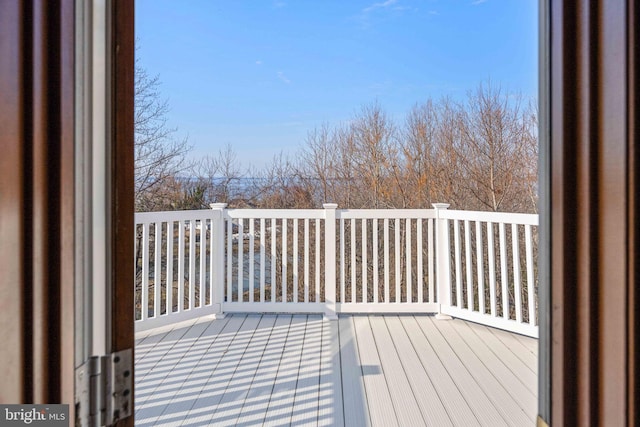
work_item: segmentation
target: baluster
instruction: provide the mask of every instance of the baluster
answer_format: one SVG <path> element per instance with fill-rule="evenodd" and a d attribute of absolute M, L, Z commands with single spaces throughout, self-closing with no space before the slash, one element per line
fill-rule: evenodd
<path fill-rule="evenodd" d="M 423 262 L 423 218 L 421 217 L 416 220 L 417 222 L 416 228 L 417 250 L 417 288 L 418 286 L 417 295 L 417 300 L 420 304 L 424 302 L 424 294 L 423 287 L 424 289 Z"/>
<path fill-rule="evenodd" d="M 520 324 L 522 321 L 522 312 L 521 289 L 520 255 L 519 254 L 519 241 L 518 224 L 512 224 L 512 248 L 513 260 L 514 286 L 514 297 L 516 313 L 516 321 Z"/>
<path fill-rule="evenodd" d="M 406 283 L 406 303 L 413 303 L 412 284 L 412 264 L 411 260 L 412 256 L 411 243 L 412 239 L 411 238 L 412 230 L 411 223 L 411 219 L 407 218 L 405 221 L 406 247 L 405 253 Z"/>
<path fill-rule="evenodd" d="M 477 272 L 478 288 L 478 292 L 479 312 L 485 315 L 485 301 L 484 278 L 484 261 L 483 250 L 482 227 L 482 223 L 478 220 L 476 223 L 476 264 Z"/>
<path fill-rule="evenodd" d="M 496 317 L 497 315 L 496 293 L 495 270 L 495 250 L 494 241 L 493 222 L 487 222 L 487 233 L 489 268 L 490 299 L 491 311 L 491 316 Z"/>
<path fill-rule="evenodd" d="M 501 264 L 501 277 L 503 309 L 503 319 L 509 319 L 509 303 L 508 284 L 507 257 L 505 225 L 504 223 L 499 223 L 500 252 Z"/>
<path fill-rule="evenodd" d="M 467 309 L 473 312 L 474 306 L 473 278 L 472 266 L 471 251 L 471 241 L 470 224 L 469 220 L 464 220 L 465 240 L 465 258 L 466 264 L 467 298 Z"/>

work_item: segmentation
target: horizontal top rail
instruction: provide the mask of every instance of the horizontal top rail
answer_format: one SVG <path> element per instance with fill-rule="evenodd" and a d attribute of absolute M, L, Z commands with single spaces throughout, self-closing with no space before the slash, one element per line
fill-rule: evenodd
<path fill-rule="evenodd" d="M 245 219 L 247 218 L 284 219 L 325 219 L 325 209 L 226 209 L 225 214 L 227 218 Z"/>
<path fill-rule="evenodd" d="M 403 219 L 410 218 L 408 219 L 418 218 L 425 219 L 436 218 L 435 209 L 353 209 L 338 209 L 336 212 L 336 219 Z"/>
<path fill-rule="evenodd" d="M 514 223 L 526 225 L 538 225 L 538 215 L 532 214 L 456 210 L 439 210 L 440 219 L 465 220 L 504 223 Z M 325 209 L 224 209 L 225 216 L 229 218 L 302 219 L 325 219 Z M 380 219 L 411 218 L 436 218 L 436 209 L 336 209 L 336 219 L 367 219 L 376 218 Z M 135 219 L 136 223 L 152 223 L 156 221 L 173 221 L 202 219 L 211 217 L 214 211 L 208 209 L 197 210 L 151 212 L 135 213 Z"/>
<path fill-rule="evenodd" d="M 207 219 L 210 218 L 214 215 L 214 211 L 207 209 L 200 210 L 167 211 L 155 212 L 151 212 L 135 213 L 135 222 L 139 224 L 144 223 L 152 223 L 158 221 L 181 221 Z"/>
<path fill-rule="evenodd" d="M 500 223 L 528 225 L 538 225 L 538 214 L 532 214 L 512 213 L 496 212 L 472 211 L 457 210 L 440 210 L 440 219 L 466 220 Z"/>

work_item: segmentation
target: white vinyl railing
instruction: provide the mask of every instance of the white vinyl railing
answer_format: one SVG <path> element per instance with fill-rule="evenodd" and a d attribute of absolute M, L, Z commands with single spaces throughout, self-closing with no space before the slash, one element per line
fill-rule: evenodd
<path fill-rule="evenodd" d="M 212 204 L 212 210 L 136 213 L 136 328 L 140 330 L 204 315 L 222 315 L 227 312 L 318 312 L 333 320 L 340 313 L 441 313 L 537 337 L 537 215 L 513 214 L 446 210 L 449 205 L 437 204 L 431 210 L 339 210 L 335 204 L 325 204 L 322 210 L 292 210 L 227 209 L 225 204 Z"/>
<path fill-rule="evenodd" d="M 219 312 L 223 294 L 215 282 L 216 274 L 224 267 L 219 261 L 224 247 L 219 238 L 222 234 L 220 230 L 213 228 L 222 225 L 221 211 L 200 210 L 142 213 L 135 213 L 135 316 L 137 329 L 155 327 L 212 313 Z"/>
<path fill-rule="evenodd" d="M 449 254 L 441 273 L 449 279 L 442 280 L 441 312 L 456 317 L 537 337 L 537 288 L 537 235 L 538 215 L 528 214 L 438 210 L 439 219 L 444 225 L 437 253 Z"/>
<path fill-rule="evenodd" d="M 336 238 L 338 300 L 341 312 L 430 312 L 437 311 L 434 268 L 435 256 L 433 235 L 435 215 L 435 210 L 390 210 L 341 210 L 336 212 L 338 232 Z"/>
<path fill-rule="evenodd" d="M 325 210 L 277 210 L 231 209 L 225 211 L 225 234 L 224 312 L 279 311 L 302 312 L 323 312 L 326 299 L 324 292 L 324 269 L 326 254 L 321 253 L 325 238 L 324 224 L 326 214 Z"/>

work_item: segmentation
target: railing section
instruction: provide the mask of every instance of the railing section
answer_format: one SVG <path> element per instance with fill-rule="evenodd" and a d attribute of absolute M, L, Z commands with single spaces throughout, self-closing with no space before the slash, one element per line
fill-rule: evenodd
<path fill-rule="evenodd" d="M 397 209 L 381 210 L 363 210 L 337 210 L 337 231 L 336 242 L 337 256 L 335 269 L 337 273 L 337 297 L 340 312 L 432 312 L 437 309 L 435 277 L 434 228 L 435 214 L 433 210 L 401 210 Z"/>
<path fill-rule="evenodd" d="M 216 298 L 215 273 L 217 243 L 221 237 L 216 231 L 216 226 L 222 218 L 216 219 L 216 212 L 209 210 L 187 211 L 140 213 L 135 214 L 136 227 L 135 244 L 135 282 L 134 293 L 136 326 L 137 330 L 151 328 L 212 313 L 220 312 L 219 298 Z"/>
<path fill-rule="evenodd" d="M 448 276 L 444 288 L 448 290 L 441 299 L 441 313 L 536 337 L 538 333 L 538 277 L 537 266 L 538 236 L 538 215 L 524 214 L 439 210 L 439 221 L 443 221 L 444 231 L 438 250 L 449 254 Z"/>
<path fill-rule="evenodd" d="M 229 312 L 273 311 L 282 312 L 323 312 L 325 300 L 324 284 L 325 276 L 324 234 L 325 210 L 280 210 L 230 209 L 226 211 L 224 311 Z"/>
<path fill-rule="evenodd" d="M 136 272 L 135 291 L 137 330 L 144 329 L 184 319 L 226 312 L 317 312 L 334 319 L 337 313 L 405 312 L 446 314 L 537 337 L 537 215 L 528 215 L 447 210 L 448 205 L 440 204 L 429 210 L 338 210 L 334 204 L 326 204 L 322 210 L 293 210 L 225 209 L 225 204 L 213 204 L 211 210 L 147 213 L 136 214 Z"/>

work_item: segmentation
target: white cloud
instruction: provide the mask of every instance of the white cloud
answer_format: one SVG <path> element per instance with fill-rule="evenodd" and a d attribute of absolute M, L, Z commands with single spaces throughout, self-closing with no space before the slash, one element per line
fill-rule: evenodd
<path fill-rule="evenodd" d="M 277 73 L 277 77 L 283 82 L 287 84 L 290 84 L 291 82 L 284 74 L 284 73 L 280 71 L 278 72 Z"/>
<path fill-rule="evenodd" d="M 262 65 L 262 61 L 260 60 L 256 60 L 255 63 L 257 65 Z"/>
<path fill-rule="evenodd" d="M 470 3 L 473 5 L 479 5 L 486 2 L 488 0 L 475 0 Z"/>
<path fill-rule="evenodd" d="M 284 1 L 275 1 L 273 5 L 276 8 L 281 8 L 287 5 L 286 4 Z"/>
<path fill-rule="evenodd" d="M 375 3 L 367 7 L 362 10 L 363 13 L 368 13 L 374 10 L 391 6 L 396 3 L 397 3 L 397 0 L 387 0 L 383 2 Z"/>
<path fill-rule="evenodd" d="M 428 14 L 433 15 L 439 15 L 439 12 L 435 10 L 430 10 L 429 9 Z"/>

